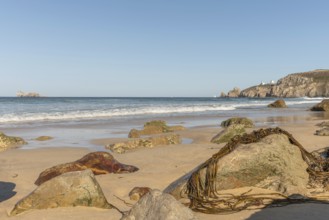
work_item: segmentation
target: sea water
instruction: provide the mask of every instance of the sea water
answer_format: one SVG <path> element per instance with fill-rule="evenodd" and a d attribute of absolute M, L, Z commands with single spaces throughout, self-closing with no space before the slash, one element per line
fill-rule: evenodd
<path fill-rule="evenodd" d="M 218 125 L 221 121 L 231 117 L 240 116 L 253 118 L 260 123 L 272 123 L 283 118 L 293 118 L 305 113 L 311 106 L 321 101 L 324 98 L 290 98 L 285 100 L 289 108 L 285 109 L 268 109 L 267 105 L 276 100 L 273 98 L 261 98 L 257 99 L 243 98 L 175 98 L 171 97 L 165 98 L 127 98 L 105 97 L 50 97 L 30 98 L 0 97 L 0 130 L 13 135 L 21 136 L 34 144 L 27 147 L 58 145 L 75 146 L 88 145 L 87 140 L 98 138 L 115 137 L 125 137 L 131 128 L 141 128 L 143 124 L 147 121 L 160 119 L 174 125 L 180 124 L 188 127 L 206 125 Z M 41 143 L 33 141 L 34 137 L 43 135 L 48 135 L 56 137 L 53 141 Z M 265 118 L 268 120 L 260 120 Z"/>

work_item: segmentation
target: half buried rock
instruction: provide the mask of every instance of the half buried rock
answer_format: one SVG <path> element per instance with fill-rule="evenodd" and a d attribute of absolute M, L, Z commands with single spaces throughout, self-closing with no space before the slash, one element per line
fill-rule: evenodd
<path fill-rule="evenodd" d="M 142 130 L 132 129 L 129 133 L 128 137 L 131 138 L 140 138 L 141 136 L 148 135 L 159 134 L 177 131 L 183 130 L 186 129 L 182 126 L 168 126 L 165 121 L 159 120 L 156 120 L 152 121 L 145 123 L 143 128 Z"/>
<path fill-rule="evenodd" d="M 106 145 L 105 147 L 117 153 L 124 153 L 130 150 L 136 149 L 139 148 L 152 148 L 156 146 L 163 145 L 168 145 L 179 144 L 181 143 L 181 139 L 179 135 L 175 134 L 170 134 L 168 135 L 163 135 L 150 137 L 146 138 L 142 138 L 134 139 L 129 141 Z"/>
<path fill-rule="evenodd" d="M 108 203 L 104 195 L 102 190 L 94 176 L 94 174 L 89 170 L 84 170 L 86 171 L 69 172 L 56 177 L 51 180 L 46 182 L 41 185 L 34 191 L 26 197 L 19 201 L 15 206 L 10 215 L 16 215 L 29 210 L 42 209 L 54 208 L 61 207 L 70 207 L 81 206 L 94 207 L 108 209 L 114 207 Z"/>
<path fill-rule="evenodd" d="M 111 173 L 129 173 L 134 172 L 139 170 L 136 166 L 122 164 L 116 160 L 114 158 L 110 153 L 104 152 L 94 152 L 86 155 L 82 158 L 76 161 L 64 164 L 61 164 L 47 169 L 40 174 L 38 178 L 35 182 L 36 185 L 39 185 L 48 180 L 64 173 L 75 171 L 80 171 L 88 169 L 91 169 L 95 175 Z"/>

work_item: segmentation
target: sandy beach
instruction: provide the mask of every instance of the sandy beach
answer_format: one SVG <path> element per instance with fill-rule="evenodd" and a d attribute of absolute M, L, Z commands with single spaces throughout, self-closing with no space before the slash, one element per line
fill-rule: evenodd
<path fill-rule="evenodd" d="M 188 172 L 217 152 L 223 145 L 212 144 L 209 140 L 222 129 L 218 126 L 200 126 L 177 132 L 185 139 L 192 143 L 157 147 L 150 149 L 140 149 L 122 154 L 112 153 L 119 162 L 136 166 L 141 170 L 137 172 L 128 174 L 114 174 L 100 175 L 96 177 L 101 186 L 108 201 L 123 211 L 129 210 L 130 206 L 124 203 L 133 204 L 128 195 L 131 189 L 137 186 L 144 186 L 162 190 L 175 180 Z M 24 220 L 35 219 L 107 219 L 120 220 L 121 214 L 114 209 L 108 210 L 82 207 L 41 210 L 33 210 L 14 217 L 9 217 L 9 213 L 17 202 L 35 189 L 34 183 L 41 171 L 54 165 L 74 161 L 91 152 L 91 148 L 71 148 L 59 147 L 53 148 L 43 148 L 27 150 L 13 149 L 0 153 L 1 169 L 0 167 L 1 185 L 0 219 L 20 219 Z M 300 204 L 298 205 L 290 205 L 285 207 L 243 211 L 227 215 L 214 215 L 195 213 L 200 219 L 272 219 L 325 219 L 329 212 L 327 205 L 319 204 Z M 277 125 L 291 133 L 308 151 L 312 151 L 328 147 L 329 137 L 315 136 L 314 132 L 319 128 L 315 125 L 323 120 L 319 119 L 295 122 L 277 121 Z M 89 140 L 92 144 L 102 146 L 119 140 L 114 138 L 104 138 L 106 139 Z"/>

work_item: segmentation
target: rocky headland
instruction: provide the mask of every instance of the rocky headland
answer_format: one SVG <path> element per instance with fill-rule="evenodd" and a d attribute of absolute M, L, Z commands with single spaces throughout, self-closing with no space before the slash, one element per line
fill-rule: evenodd
<path fill-rule="evenodd" d="M 235 88 L 226 95 L 222 92 L 221 97 L 248 97 L 252 98 L 275 97 L 291 98 L 298 97 L 329 97 L 329 69 L 320 69 L 316 70 L 307 72 L 297 73 L 290 74 L 280 79 L 276 83 L 272 82 L 268 84 L 262 83 L 258 85 L 247 88 L 238 93 L 239 89 Z"/>

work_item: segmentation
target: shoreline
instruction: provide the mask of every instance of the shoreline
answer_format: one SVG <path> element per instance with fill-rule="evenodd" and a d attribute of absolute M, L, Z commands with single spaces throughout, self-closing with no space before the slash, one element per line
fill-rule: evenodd
<path fill-rule="evenodd" d="M 129 200 L 128 192 L 136 186 L 144 186 L 162 190 L 175 180 L 193 169 L 216 153 L 225 144 L 217 145 L 208 141 L 221 130 L 218 119 L 214 124 L 206 124 L 189 127 L 185 130 L 177 132 L 184 138 L 192 139 L 193 143 L 157 147 L 149 149 L 140 149 L 122 154 L 112 153 L 115 159 L 123 163 L 136 166 L 140 169 L 137 173 L 123 174 L 114 174 L 100 175 L 96 177 L 108 201 L 122 210 L 129 210 L 130 208 L 122 202 L 135 203 Z M 72 219 L 110 219 L 117 220 L 122 216 L 114 209 L 108 210 L 81 207 L 40 210 L 35 210 L 10 218 L 8 214 L 14 206 L 16 202 L 30 193 L 36 188 L 34 182 L 42 170 L 52 166 L 77 160 L 91 151 L 98 150 L 107 151 L 103 145 L 115 141 L 120 135 L 125 136 L 122 140 L 127 140 L 128 131 L 115 132 L 110 137 L 89 139 L 90 144 L 99 148 L 91 148 L 87 146 L 69 147 L 62 145 L 27 150 L 23 148 L 11 149 L 0 153 L 0 160 L 2 164 L 0 171 L 1 180 L 0 187 L 5 188 L 4 183 L 12 183 L 14 195 L 0 202 L 0 219 L 29 220 L 42 218 L 49 220 L 61 218 Z M 279 116 L 271 118 L 256 118 L 256 127 L 249 131 L 264 127 L 274 127 L 278 126 L 286 130 L 294 136 L 308 151 L 312 151 L 328 147 L 329 137 L 317 136 L 313 135 L 317 128 L 316 124 L 322 121 L 321 114 L 313 114 L 309 112 L 302 112 L 300 116 L 298 112 L 295 116 Z M 254 210 L 247 210 L 227 215 L 212 215 L 196 213 L 199 219 L 212 220 L 220 218 L 225 220 L 236 219 L 276 219 L 272 216 L 278 216 L 282 219 L 289 219 L 294 218 L 307 219 L 307 213 L 313 213 L 320 210 L 322 214 L 329 214 L 325 205 L 305 204 L 300 204 L 277 208 Z M 95 124 L 87 129 L 98 128 Z M 130 129 L 135 127 L 130 125 Z"/>

